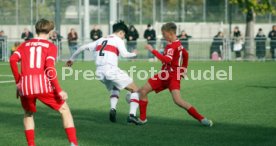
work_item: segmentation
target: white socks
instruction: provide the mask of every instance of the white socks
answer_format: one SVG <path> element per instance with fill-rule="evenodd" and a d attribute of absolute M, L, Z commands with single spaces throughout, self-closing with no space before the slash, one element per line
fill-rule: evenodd
<path fill-rule="evenodd" d="M 116 109 L 116 108 L 118 101 L 118 97 L 114 96 L 112 96 L 111 95 L 110 100 L 111 109 Z"/>
<path fill-rule="evenodd" d="M 136 92 L 135 92 L 131 94 L 130 99 L 130 110 L 129 114 L 134 114 L 132 115 L 136 116 L 136 112 L 138 107 L 139 107 L 139 94 Z"/>

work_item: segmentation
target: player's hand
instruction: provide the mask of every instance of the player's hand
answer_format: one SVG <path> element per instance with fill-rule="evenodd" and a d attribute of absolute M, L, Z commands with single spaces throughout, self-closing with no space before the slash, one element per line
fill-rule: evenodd
<path fill-rule="evenodd" d="M 73 65 L 73 61 L 69 60 L 66 62 L 66 66 L 71 67 Z"/>
<path fill-rule="evenodd" d="M 21 83 L 17 83 L 16 86 L 16 96 L 17 100 L 21 95 L 22 97 L 21 88 Z"/>
<path fill-rule="evenodd" d="M 132 51 L 133 54 L 134 52 L 137 56 L 138 52 L 136 49 Z"/>
<path fill-rule="evenodd" d="M 147 44 L 145 47 L 146 50 L 153 51 L 154 49 L 151 45 Z"/>
<path fill-rule="evenodd" d="M 184 71 L 181 76 L 183 78 L 187 77 L 187 68 L 184 67 Z"/>
<path fill-rule="evenodd" d="M 60 96 L 62 100 L 67 100 L 68 98 L 68 96 L 66 92 L 65 91 L 61 91 L 60 93 L 59 91 L 59 96 Z"/>

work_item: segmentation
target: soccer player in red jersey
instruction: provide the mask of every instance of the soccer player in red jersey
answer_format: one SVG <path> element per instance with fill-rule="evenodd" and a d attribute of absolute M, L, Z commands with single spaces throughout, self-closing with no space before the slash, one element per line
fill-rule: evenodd
<path fill-rule="evenodd" d="M 163 63 L 161 71 L 148 80 L 148 82 L 139 90 L 140 96 L 139 107 L 140 105 L 140 120 L 144 125 L 147 121 L 146 112 L 148 101 L 147 94 L 154 90 L 157 93 L 164 90 L 168 88 L 170 90 L 173 100 L 175 104 L 184 109 L 193 117 L 203 124 L 203 125 L 211 127 L 213 123 L 209 120 L 197 112 L 197 110 L 189 103 L 181 98 L 180 89 L 180 81 L 182 77 L 184 77 L 187 71 L 188 61 L 188 53 L 183 47 L 180 42 L 177 38 L 176 34 L 177 26 L 173 23 L 166 23 L 161 28 L 163 36 L 167 41 L 168 43 L 164 51 L 163 55 L 161 54 L 150 45 L 146 45 L 146 49 L 150 51 Z"/>
<path fill-rule="evenodd" d="M 59 84 L 56 76 L 55 65 L 55 61 L 57 54 L 57 47 L 52 43 L 47 40 L 50 31 L 54 29 L 54 23 L 45 19 L 41 19 L 36 23 L 35 27 L 38 37 L 27 41 L 21 44 L 18 49 L 14 52 L 10 58 L 10 64 L 15 80 L 17 88 L 17 92 L 20 96 L 22 106 L 25 112 L 24 116 L 24 120 L 25 134 L 27 140 L 28 146 L 35 146 L 35 142 L 34 121 L 33 116 L 36 111 L 36 101 L 37 99 L 54 110 L 58 111 L 61 115 L 63 121 L 63 125 L 69 141 L 72 146 L 77 146 L 76 130 L 74 126 L 73 118 L 70 111 L 69 107 L 65 101 L 68 97 L 66 92 L 62 90 Z M 17 62 L 21 62 L 21 72 L 18 71 Z"/>

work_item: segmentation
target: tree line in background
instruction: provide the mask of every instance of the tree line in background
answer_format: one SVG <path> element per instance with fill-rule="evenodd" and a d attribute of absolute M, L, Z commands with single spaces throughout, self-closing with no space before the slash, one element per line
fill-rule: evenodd
<path fill-rule="evenodd" d="M 179 22 L 215 22 L 219 23 L 222 22 L 227 23 L 228 16 L 226 14 L 225 0 L 204 0 L 193 0 L 155 0 L 155 21 L 162 22 L 172 21 Z M 54 19 L 55 15 L 55 0 L 0 0 L 0 25 L 19 24 L 33 24 L 40 18 Z M 153 23 L 153 0 L 142 0 L 142 9 L 140 9 L 140 0 L 118 0 L 118 17 L 124 20 L 128 23 L 136 24 L 143 23 L 141 24 Z M 67 18 L 65 13 L 72 12 L 76 12 L 77 13 L 79 2 L 78 0 L 60 0 L 61 5 L 60 10 L 62 19 L 61 24 L 79 24 L 79 18 Z M 232 12 L 232 23 L 243 23 L 246 18 L 243 7 L 242 9 L 239 5 L 233 5 L 228 13 Z M 108 24 L 108 12 L 109 0 L 100 0 L 101 9 L 105 11 L 100 11 L 101 19 L 100 24 Z M 97 8 L 98 0 L 90 0 L 90 5 L 93 6 L 90 12 L 90 19 L 92 24 L 97 22 L 98 12 Z M 265 23 L 269 22 L 269 15 L 267 13 L 261 16 L 257 16 L 257 22 Z M 234 4 L 240 0 L 230 0 L 228 1 Z M 276 20 L 276 16 L 271 16 L 272 22 Z M 262 2 L 264 0 L 247 0 L 250 1 L 258 1 Z M 205 5 L 205 21 L 204 18 L 204 3 Z M 142 16 L 142 20 L 140 20 L 140 11 Z M 240 3 L 244 3 L 246 1 L 240 1 Z M 274 2 L 276 0 L 267 0 Z M 71 9 L 73 5 L 75 9 Z M 31 9 L 32 11 L 32 18 L 31 15 Z"/>

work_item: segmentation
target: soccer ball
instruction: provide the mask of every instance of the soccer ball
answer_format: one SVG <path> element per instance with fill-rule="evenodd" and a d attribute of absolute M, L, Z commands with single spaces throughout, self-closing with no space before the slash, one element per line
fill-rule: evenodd
<path fill-rule="evenodd" d="M 128 91 L 126 95 L 126 99 L 125 97 L 127 103 L 130 104 L 130 102 L 131 92 Z"/>

